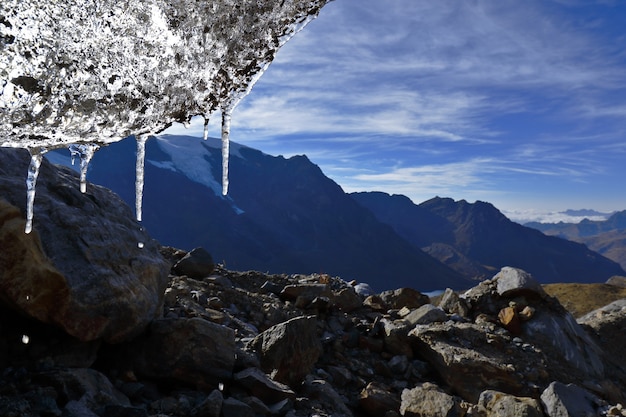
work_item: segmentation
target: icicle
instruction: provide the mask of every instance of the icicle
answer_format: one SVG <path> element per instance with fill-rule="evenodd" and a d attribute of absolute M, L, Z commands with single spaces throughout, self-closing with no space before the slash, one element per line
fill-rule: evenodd
<path fill-rule="evenodd" d="M 43 158 L 43 154 L 48 150 L 43 149 L 37 150 L 29 150 L 31 154 L 31 161 L 29 166 L 26 184 L 27 186 L 27 208 L 25 232 L 27 235 L 32 231 L 32 227 L 34 212 L 34 204 L 36 184 L 37 178 L 39 174 L 39 169 Z"/>
<path fill-rule="evenodd" d="M 72 166 L 74 163 L 75 157 L 78 156 L 80 157 L 80 191 L 85 194 L 86 191 L 86 177 L 88 166 L 94 154 L 99 148 L 99 146 L 95 144 L 83 144 L 79 145 L 73 144 L 68 147 L 71 154 L 72 162 Z"/>
<path fill-rule="evenodd" d="M 144 177 L 145 143 L 146 145 L 147 135 L 141 135 L 137 137 L 137 147 L 136 170 L 136 181 L 135 185 L 136 193 L 136 215 L 137 221 L 142 221 L 142 201 L 143 197 Z"/>
<path fill-rule="evenodd" d="M 206 117 L 204 119 L 204 124 L 203 139 L 206 141 L 208 138 L 208 131 L 209 119 L 210 118 Z"/>
<path fill-rule="evenodd" d="M 229 183 L 228 182 L 228 173 L 229 155 L 229 151 L 231 115 L 230 111 L 222 110 L 222 194 L 227 196 Z"/>

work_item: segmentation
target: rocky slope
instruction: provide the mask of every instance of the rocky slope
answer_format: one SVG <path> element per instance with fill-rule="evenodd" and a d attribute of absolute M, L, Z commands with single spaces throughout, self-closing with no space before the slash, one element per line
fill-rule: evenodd
<path fill-rule="evenodd" d="M 200 247 L 189 252 L 160 246 L 143 231 L 128 208 L 108 190 L 89 184 L 85 194 L 79 192 L 76 173 L 43 163 L 34 233 L 24 235 L 24 182 L 14 179 L 28 161 L 26 151 L 10 150 L 0 152 L 0 244 L 0 416 L 118 417 L 295 416 L 514 416 L 625 415 L 626 369 L 622 349 L 626 342 L 626 306 L 623 299 L 576 319 L 527 272 L 506 266 L 497 275 L 460 294 L 448 289 L 437 302 L 409 287 L 375 293 L 366 285 L 323 274 L 283 275 L 231 271 L 215 264 L 210 253 Z"/>
<path fill-rule="evenodd" d="M 215 265 L 203 250 L 187 252 L 164 247 L 163 252 L 173 265 L 165 295 L 162 318 L 155 319 L 144 333 L 122 344 L 85 344 L 57 330 L 4 309 L 2 317 L 0 416 L 252 416 L 273 415 L 296 416 L 518 416 L 614 415 L 625 415 L 626 365 L 617 351 L 626 343 L 624 332 L 614 331 L 626 324 L 626 308 L 621 302 L 577 321 L 553 298 L 549 297 L 526 272 L 506 267 L 493 279 L 483 282 L 460 296 L 449 290 L 435 307 L 426 296 L 407 288 L 367 296 L 362 287 L 325 275 L 267 275 L 257 272 L 232 272 Z"/>
<path fill-rule="evenodd" d="M 542 283 L 571 282 L 604 282 L 612 276 L 626 274 L 618 264 L 590 250 L 584 245 L 540 233 L 536 230 L 520 225 L 509 220 L 491 204 L 479 201 L 472 203 L 437 197 L 417 205 L 404 196 L 376 192 L 351 194 L 359 203 L 371 210 L 379 220 L 393 227 L 396 232 L 413 244 L 465 276 L 481 279 L 490 277 L 504 265 L 514 265 L 528 271 Z"/>

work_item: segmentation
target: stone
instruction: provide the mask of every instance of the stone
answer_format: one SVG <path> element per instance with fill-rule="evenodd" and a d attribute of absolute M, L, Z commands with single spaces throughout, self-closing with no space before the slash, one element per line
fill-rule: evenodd
<path fill-rule="evenodd" d="M 217 390 L 210 391 L 212 392 L 195 407 L 191 411 L 191 417 L 220 417 L 222 405 L 224 399 L 221 391 Z"/>
<path fill-rule="evenodd" d="M 115 405 L 127 407 L 131 406 L 130 400 L 118 390 L 113 385 L 106 376 L 95 370 L 83 368 L 68 368 L 66 369 L 54 370 L 40 374 L 38 378 L 47 385 L 55 388 L 60 398 L 75 402 L 72 408 L 75 410 L 86 409 L 97 415 L 102 415 L 106 406 Z M 74 415 L 83 415 L 74 411 Z"/>
<path fill-rule="evenodd" d="M 446 314 L 442 309 L 431 304 L 425 304 L 413 311 L 402 319 L 407 322 L 411 325 L 424 324 L 439 322 L 443 322 L 449 319 Z"/>
<path fill-rule="evenodd" d="M 546 298 L 547 295 L 541 286 L 539 282 L 534 279 L 529 273 L 518 268 L 508 267 L 504 267 L 492 278 L 497 281 L 497 293 L 503 297 L 510 297 L 521 294 L 533 293 Z"/>
<path fill-rule="evenodd" d="M 294 301 L 301 297 L 304 300 L 312 301 L 315 297 L 326 297 L 330 298 L 332 296 L 332 292 L 327 284 L 306 283 L 304 284 L 298 284 L 288 285 L 284 287 L 280 294 L 280 298 L 284 300 Z"/>
<path fill-rule="evenodd" d="M 439 307 L 443 309 L 446 313 L 451 314 L 457 314 L 462 317 L 468 317 L 469 313 L 469 308 L 464 300 L 460 298 L 456 292 L 449 288 L 447 288 L 444 292 L 439 302 Z"/>
<path fill-rule="evenodd" d="M 424 383 L 412 389 L 406 389 L 402 391 L 401 397 L 400 414 L 407 417 L 438 416 L 447 417 L 461 417 L 464 415 L 459 400 L 443 391 L 435 385 L 430 383 Z"/>
<path fill-rule="evenodd" d="M 181 382 L 205 388 L 212 387 L 231 379 L 235 360 L 235 335 L 233 329 L 199 318 L 183 319 L 183 318 L 155 320 L 150 326 L 146 336 L 137 340 L 129 350 L 136 373 L 149 377 Z"/>
<path fill-rule="evenodd" d="M 626 277 L 622 276 L 613 276 L 606 281 L 606 285 L 607 284 L 623 288 L 626 288 Z"/>
<path fill-rule="evenodd" d="M 344 400 L 328 382 L 323 380 L 314 380 L 310 381 L 305 381 L 302 388 L 302 392 L 312 400 L 321 403 L 325 410 L 329 411 L 329 415 L 340 417 L 352 417 L 353 414 L 344 402 Z"/>
<path fill-rule="evenodd" d="M 521 324 L 521 320 L 516 309 L 513 307 L 504 307 L 498 314 L 498 319 L 502 326 L 508 330 L 511 334 L 515 335 L 519 335 L 522 331 Z"/>
<path fill-rule="evenodd" d="M 191 410 L 191 417 L 219 417 L 222 410 L 222 404 L 224 401 L 224 397 L 221 391 L 217 390 L 213 390 L 209 395 L 196 406 Z"/>
<path fill-rule="evenodd" d="M 384 336 L 384 349 L 388 352 L 395 355 L 403 355 L 409 358 L 413 358 L 413 351 L 409 342 L 408 333 L 411 326 L 404 320 L 390 320 L 385 318 L 380 320 L 380 322 L 383 326 Z"/>
<path fill-rule="evenodd" d="M 255 413 L 253 409 L 247 404 L 232 397 L 230 397 L 223 400 L 222 405 L 222 415 L 230 417 L 254 417 Z"/>
<path fill-rule="evenodd" d="M 260 369 L 254 368 L 249 368 L 234 374 L 234 381 L 245 387 L 251 394 L 266 403 L 271 404 L 279 402 L 285 399 L 295 400 L 295 394 L 288 386 L 272 380 L 264 373 Z"/>
<path fill-rule="evenodd" d="M 565 384 L 558 382 L 552 382 L 544 391 L 541 395 L 541 401 L 548 417 L 575 417 L 600 416 L 600 408 L 605 404 L 600 398 L 584 389 L 572 384 Z"/>
<path fill-rule="evenodd" d="M 528 397 L 519 397 L 496 391 L 488 390 L 481 393 L 477 404 L 481 406 L 487 411 L 486 417 L 544 417 L 542 406 L 536 399 Z"/>
<path fill-rule="evenodd" d="M 391 309 L 400 309 L 403 307 L 414 309 L 418 308 L 430 302 L 429 297 L 412 288 L 400 288 L 400 289 L 385 291 L 380 294 L 380 296 L 384 303 Z"/>
<path fill-rule="evenodd" d="M 388 307 L 381 297 L 378 295 L 373 294 L 375 295 L 371 295 L 367 296 L 363 302 L 363 305 L 375 311 L 384 311 L 388 309 Z"/>
<path fill-rule="evenodd" d="M 198 247 L 193 249 L 188 253 L 173 266 L 173 271 L 180 276 L 185 275 L 194 279 L 201 279 L 209 276 L 213 273 L 215 266 L 212 256 L 202 247 Z"/>
<path fill-rule="evenodd" d="M 107 189 L 90 184 L 85 194 L 79 192 L 79 180 L 75 171 L 50 164 L 45 158 L 41 165 L 37 188 L 34 227 L 32 234 L 24 235 L 24 221 L 26 186 L 24 178 L 31 158 L 26 150 L 2 148 L 0 153 L 0 244 L 3 249 L 0 253 L 0 302 L 10 308 L 43 322 L 57 326 L 81 341 L 103 340 L 114 343 L 129 339 L 138 334 L 156 317 L 162 313 L 162 300 L 170 265 L 159 252 L 159 246 L 135 220 L 130 208 L 117 196 Z"/>
<path fill-rule="evenodd" d="M 322 351 L 322 347 L 317 334 L 317 320 L 315 316 L 301 316 L 273 326 L 261 333 L 252 340 L 250 346 L 258 353 L 263 371 L 269 373 L 274 380 L 294 387 L 299 385 L 307 374 L 311 371 Z"/>
<path fill-rule="evenodd" d="M 353 311 L 363 306 L 363 301 L 360 295 L 356 293 L 352 287 L 348 287 L 335 292 L 332 301 L 336 307 L 340 310 L 348 313 Z"/>
<path fill-rule="evenodd" d="M 396 412 L 400 410 L 400 400 L 397 394 L 393 394 L 388 387 L 382 385 L 375 382 L 371 382 L 361 391 L 359 399 L 359 407 L 364 413 L 372 417 L 383 417 L 390 411 L 394 411 Z"/>

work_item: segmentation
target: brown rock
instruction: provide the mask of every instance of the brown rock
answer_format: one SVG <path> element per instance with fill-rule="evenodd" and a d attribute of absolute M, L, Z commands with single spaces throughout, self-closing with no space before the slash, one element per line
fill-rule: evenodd
<path fill-rule="evenodd" d="M 517 335 L 521 334 L 521 320 L 517 312 L 516 308 L 512 307 L 506 307 L 501 310 L 498 314 L 498 318 L 500 323 L 513 335 Z"/>
<path fill-rule="evenodd" d="M 513 416 L 536 417 L 544 417 L 544 415 L 541 404 L 535 399 L 527 397 L 519 397 L 492 390 L 488 390 L 481 393 L 478 403 L 481 406 L 487 411 L 487 417 L 508 417 Z"/>
<path fill-rule="evenodd" d="M 402 288 L 394 290 L 386 291 L 380 294 L 380 296 L 387 306 L 392 309 L 400 309 L 403 307 L 407 307 L 411 309 L 415 309 L 421 307 L 421 306 L 430 302 L 429 297 L 412 288 Z"/>
<path fill-rule="evenodd" d="M 191 278 L 200 279 L 210 276 L 213 272 L 215 267 L 212 257 L 205 249 L 200 247 L 192 250 L 188 253 L 174 265 L 173 270 L 177 275 L 185 275 Z"/>
<path fill-rule="evenodd" d="M 361 391 L 359 399 L 359 407 L 368 415 L 374 417 L 384 417 L 388 411 L 394 411 L 398 412 L 400 408 L 400 401 L 397 394 L 392 393 L 389 388 L 381 384 L 375 382 L 371 382 Z"/>
<path fill-rule="evenodd" d="M 69 334 L 83 341 L 101 339 L 113 343 L 128 339 L 138 334 L 156 317 L 162 313 L 162 301 L 169 265 L 160 253 L 158 243 L 149 237 L 134 217 L 129 207 L 117 196 L 109 190 L 90 184 L 85 194 L 80 192 L 78 175 L 68 168 L 57 167 L 44 160 L 38 177 L 33 233 L 23 236 L 26 187 L 24 179 L 30 159 L 27 150 L 2 148 L 0 152 L 0 197 L 2 204 L 0 270 L 0 301 L 9 307 L 38 320 L 61 327 Z"/>

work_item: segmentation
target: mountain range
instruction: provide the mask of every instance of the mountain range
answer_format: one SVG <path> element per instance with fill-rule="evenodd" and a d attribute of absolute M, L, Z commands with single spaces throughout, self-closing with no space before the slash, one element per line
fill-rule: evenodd
<path fill-rule="evenodd" d="M 619 263 L 621 267 L 626 269 L 626 210 L 613 213 L 607 220 L 602 221 L 585 219 L 578 223 L 567 223 L 563 222 L 555 223 L 542 223 L 532 222 L 524 225 L 539 230 L 545 234 L 583 243 L 591 249 Z"/>
<path fill-rule="evenodd" d="M 347 194 L 305 156 L 272 156 L 246 146 L 231 143 L 229 196 L 221 196 L 221 145 L 219 140 L 182 136 L 162 135 L 147 141 L 146 148 L 143 224 L 150 234 L 163 244 L 186 249 L 202 246 L 212 254 L 215 260 L 234 270 L 257 270 L 275 273 L 323 273 L 368 283 L 377 291 L 402 287 L 412 287 L 422 291 L 470 288 L 473 280 L 489 278 L 503 266 L 515 266 L 527 270 L 542 282 L 602 282 L 614 275 L 626 275 L 619 265 L 577 243 L 545 235 L 536 230 L 511 222 L 489 203 L 469 203 L 439 197 L 415 206 L 407 197 L 375 193 Z M 133 207 L 135 199 L 135 141 L 131 138 L 101 148 L 93 158 L 87 177 L 89 181 L 112 189 Z M 55 151 L 46 155 L 51 162 L 70 165 L 69 152 Z"/>

